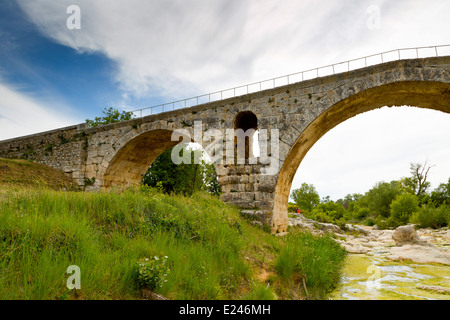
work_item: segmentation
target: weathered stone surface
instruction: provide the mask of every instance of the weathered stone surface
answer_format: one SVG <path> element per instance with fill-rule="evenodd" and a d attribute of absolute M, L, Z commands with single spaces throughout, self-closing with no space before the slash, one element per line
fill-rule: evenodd
<path fill-rule="evenodd" d="M 401 226 L 396 228 L 392 235 L 392 237 L 396 244 L 396 246 L 402 246 L 406 244 L 420 244 L 425 245 L 426 241 L 422 240 L 418 235 L 413 225 L 407 225 L 405 226 Z"/>
<path fill-rule="evenodd" d="M 431 291 L 433 291 L 442 294 L 450 294 L 450 288 L 446 288 L 439 286 L 434 286 L 422 285 L 417 287 L 420 289 L 426 290 Z"/>
<path fill-rule="evenodd" d="M 293 227 L 299 227 L 303 229 L 306 229 L 315 233 L 341 233 L 344 231 L 336 225 L 329 223 L 322 223 L 305 217 L 301 214 L 291 214 L 295 217 L 289 218 L 289 225 Z"/>
<path fill-rule="evenodd" d="M 385 106 L 408 105 L 438 110 L 450 113 L 450 57 L 395 61 L 339 74 L 310 80 L 223 100 L 94 128 L 89 128 L 82 124 L 0 142 L 0 158 L 27 158 L 59 169 L 76 180 L 79 185 L 89 184 L 88 191 L 138 184 L 154 159 L 167 149 L 181 141 L 196 141 L 206 147 L 210 140 L 194 137 L 197 121 L 201 121 L 200 130 L 202 134 L 213 128 L 219 134 L 225 150 L 228 142 L 233 146 L 234 140 L 227 136 L 227 129 L 234 129 L 235 119 L 244 112 L 252 112 L 257 118 L 257 129 L 276 130 L 273 134 L 279 137 L 273 147 L 269 142 L 267 154 L 261 154 L 255 164 L 247 160 L 245 164 L 238 164 L 233 157 L 215 165 L 223 191 L 222 200 L 244 208 L 257 208 L 268 212 L 266 222 L 274 232 L 285 232 L 288 226 L 287 205 L 293 176 L 307 152 L 325 133 L 340 123 L 358 114 Z M 172 140 L 174 130 L 183 130 L 183 134 L 177 136 Z"/>
<path fill-rule="evenodd" d="M 242 216 L 251 221 L 256 222 L 260 222 L 265 224 L 269 224 L 270 222 L 271 214 L 269 211 L 263 210 L 243 210 L 240 212 Z"/>
<path fill-rule="evenodd" d="M 391 260 L 397 261 L 401 261 L 408 260 L 418 263 L 438 263 L 448 265 L 450 265 L 450 253 L 434 246 L 426 246 L 414 244 L 406 244 L 402 246 L 390 248 L 390 255 L 386 257 Z"/>

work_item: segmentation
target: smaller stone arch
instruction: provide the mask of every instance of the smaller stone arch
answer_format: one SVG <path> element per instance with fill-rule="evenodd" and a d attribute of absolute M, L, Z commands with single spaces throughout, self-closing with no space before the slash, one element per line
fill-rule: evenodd
<path fill-rule="evenodd" d="M 235 116 L 234 121 L 234 131 L 242 129 L 245 136 L 245 155 L 244 155 L 246 162 L 250 158 L 255 156 L 253 145 L 254 141 L 254 132 L 257 132 L 258 128 L 258 118 L 253 112 L 249 111 L 242 111 Z M 235 139 L 234 144 L 235 151 L 234 153 L 236 158 L 238 154 L 238 142 L 237 140 L 239 135 L 235 135 Z"/>
<path fill-rule="evenodd" d="M 234 121 L 234 129 L 242 129 L 245 131 L 249 130 L 247 129 L 252 129 L 257 130 L 258 128 L 258 119 L 256 115 L 253 112 L 249 111 L 242 111 L 235 116 Z"/>

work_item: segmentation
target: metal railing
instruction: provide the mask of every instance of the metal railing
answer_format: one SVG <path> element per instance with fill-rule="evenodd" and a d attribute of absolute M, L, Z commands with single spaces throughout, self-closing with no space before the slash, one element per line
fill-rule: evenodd
<path fill-rule="evenodd" d="M 146 116 L 174 110 L 182 109 L 225 99 L 274 88 L 298 82 L 355 70 L 361 68 L 397 60 L 418 58 L 435 57 L 450 55 L 450 45 L 433 46 L 409 48 L 396 49 L 363 57 L 303 71 L 240 86 L 172 102 L 162 104 L 130 111 L 135 117 L 142 117 Z"/>

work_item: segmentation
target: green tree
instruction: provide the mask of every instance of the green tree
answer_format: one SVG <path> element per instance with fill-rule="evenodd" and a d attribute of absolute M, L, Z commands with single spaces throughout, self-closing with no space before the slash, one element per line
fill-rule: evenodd
<path fill-rule="evenodd" d="M 320 203 L 320 198 L 318 193 L 315 188 L 313 184 L 302 183 L 300 188 L 292 190 L 291 196 L 297 205 L 301 210 L 311 211 L 313 207 Z"/>
<path fill-rule="evenodd" d="M 410 170 L 411 176 L 403 178 L 400 180 L 402 191 L 405 191 L 409 193 L 414 194 L 419 197 L 426 194 L 430 186 L 430 182 L 427 180 L 429 172 L 432 166 L 427 165 L 427 161 L 423 164 L 417 163 L 410 163 Z"/>
<path fill-rule="evenodd" d="M 437 205 L 450 205 L 450 178 L 449 178 L 447 183 L 441 183 L 436 189 L 431 192 L 431 196 L 430 197 L 432 201 L 433 202 Z"/>
<path fill-rule="evenodd" d="M 347 211 L 349 208 L 350 204 L 355 202 L 362 197 L 362 194 L 355 193 L 353 194 L 348 194 L 343 198 L 345 199 L 339 199 L 335 202 L 341 203 Z"/>
<path fill-rule="evenodd" d="M 390 206 L 391 214 L 387 221 L 387 225 L 391 227 L 396 227 L 408 224 L 413 213 L 419 210 L 419 201 L 417 196 L 413 194 L 407 193 L 402 193 L 397 196 L 392 202 Z"/>
<path fill-rule="evenodd" d="M 219 195 L 221 191 L 214 165 L 211 163 L 206 163 L 202 158 L 203 150 L 193 149 L 187 145 L 182 148 L 181 153 L 189 152 L 191 157 L 191 164 L 182 163 L 177 165 L 172 160 L 171 154 L 173 148 L 168 149 L 156 158 L 142 179 L 142 184 L 154 187 L 161 188 L 164 192 L 169 193 L 173 192 L 191 196 L 195 191 L 204 190 L 216 195 Z M 193 161 L 198 158 L 200 161 Z"/>
<path fill-rule="evenodd" d="M 209 163 L 203 162 L 204 170 L 204 189 L 210 193 L 214 195 L 220 195 L 221 193 L 221 187 L 218 178 L 216 170 L 213 163 Z"/>
<path fill-rule="evenodd" d="M 390 216 L 390 206 L 392 202 L 398 194 L 400 194 L 399 184 L 398 181 L 392 181 L 388 183 L 386 182 L 379 182 L 371 189 L 366 193 L 366 200 L 370 215 L 376 217 L 380 215 L 386 218 Z"/>
<path fill-rule="evenodd" d="M 130 120 L 135 117 L 134 116 L 132 112 L 120 111 L 112 107 L 108 108 L 104 108 L 103 112 L 104 116 L 100 117 L 95 117 L 94 120 L 86 119 L 86 123 L 91 127 L 94 127 L 122 121 Z"/>
<path fill-rule="evenodd" d="M 341 227 L 345 226 L 345 221 L 344 216 L 346 211 L 344 207 L 341 203 L 332 201 L 326 201 L 328 202 L 323 202 L 319 204 L 312 209 L 310 214 L 308 214 L 308 217 L 315 220 L 320 222 L 331 223 L 335 224 Z"/>
<path fill-rule="evenodd" d="M 369 211 L 368 200 L 366 196 L 363 196 L 354 201 L 349 202 L 346 216 L 348 220 L 352 219 L 357 220 L 361 220 L 367 217 L 370 213 Z"/>
<path fill-rule="evenodd" d="M 432 203 L 421 208 L 416 212 L 415 212 L 411 218 L 411 222 L 419 225 L 420 228 L 433 228 L 435 229 L 448 226 L 450 219 L 450 206 L 446 205 L 442 205 L 437 207 Z"/>

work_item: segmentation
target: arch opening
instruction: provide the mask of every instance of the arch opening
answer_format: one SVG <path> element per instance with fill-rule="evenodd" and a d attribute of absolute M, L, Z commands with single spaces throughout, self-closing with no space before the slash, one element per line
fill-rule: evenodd
<path fill-rule="evenodd" d="M 195 174 L 193 181 L 194 185 L 186 185 L 183 190 L 198 190 L 197 185 L 200 183 L 203 188 L 207 191 L 214 194 L 220 193 L 220 185 L 218 181 L 215 165 L 209 159 L 201 146 L 192 142 L 192 138 L 182 135 L 182 141 L 171 141 L 173 131 L 169 130 L 160 129 L 143 133 L 127 142 L 116 154 L 113 158 L 104 176 L 104 188 L 136 186 L 145 183 L 144 178 L 149 173 L 149 169 L 154 164 L 177 180 L 177 183 L 181 183 L 186 179 L 193 178 L 188 176 L 191 173 Z M 179 153 L 180 157 L 184 152 L 188 152 L 190 159 L 190 163 L 174 163 L 172 156 L 172 148 L 181 143 L 182 148 Z M 161 179 L 165 179 L 156 175 L 152 178 Z"/>
<path fill-rule="evenodd" d="M 243 143 L 245 144 L 244 155 L 246 162 L 249 158 L 258 156 L 259 151 L 258 140 L 258 121 L 257 117 L 253 112 L 249 111 L 242 111 L 235 116 L 234 123 L 234 131 L 242 129 L 245 135 Z M 234 146 L 235 150 L 234 155 L 236 160 L 238 156 L 238 138 L 239 137 L 235 136 Z"/>
<path fill-rule="evenodd" d="M 341 123 L 359 114 L 386 106 L 390 107 L 395 106 L 413 106 L 450 113 L 450 84 L 438 82 L 427 82 L 403 82 L 384 85 L 362 91 L 343 100 L 337 103 L 321 114 L 306 127 L 291 148 L 286 157 L 279 173 L 275 190 L 272 214 L 275 227 L 280 231 L 284 231 L 287 227 L 287 218 L 289 194 L 295 174 L 306 154 L 317 141 L 326 133 Z"/>
<path fill-rule="evenodd" d="M 158 129 L 141 134 L 127 142 L 116 154 L 111 161 L 104 175 L 104 187 L 108 188 L 120 186 L 125 186 L 139 185 L 143 176 L 155 159 L 165 151 L 179 143 L 178 141 L 171 141 L 172 131 L 168 130 Z"/>

